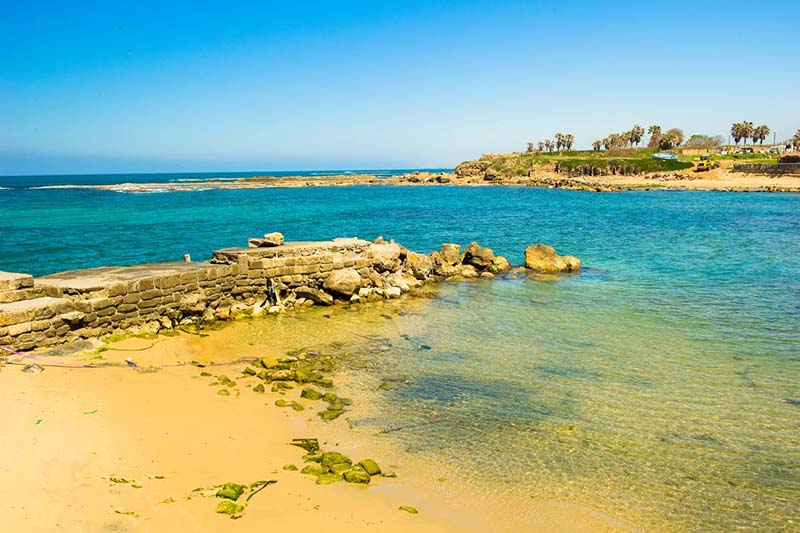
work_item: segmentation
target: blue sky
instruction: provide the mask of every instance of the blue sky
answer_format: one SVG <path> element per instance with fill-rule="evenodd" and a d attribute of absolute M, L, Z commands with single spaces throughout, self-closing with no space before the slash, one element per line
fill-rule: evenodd
<path fill-rule="evenodd" d="M 592 140 L 637 124 L 681 128 L 687 133 L 727 134 L 731 121 L 746 120 L 767 124 L 783 139 L 800 127 L 800 39 L 800 7 L 796 1 L 736 2 L 506 2 L 502 1 L 306 2 L 124 2 L 28 2 L 0 0 L 0 174 L 165 171 L 293 170 L 323 168 L 449 167 L 485 152 L 511 151 L 560 131 L 574 133 L 577 147 L 588 148 Z"/>

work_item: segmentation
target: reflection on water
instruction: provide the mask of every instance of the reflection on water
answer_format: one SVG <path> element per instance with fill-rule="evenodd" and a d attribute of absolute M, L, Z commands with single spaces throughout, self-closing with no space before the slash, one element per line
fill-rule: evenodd
<path fill-rule="evenodd" d="M 358 431 L 377 436 L 389 444 L 402 446 L 416 464 L 457 475 L 483 497 L 503 501 L 529 497 L 586 503 L 646 529 L 724 531 L 739 528 L 790 530 L 800 525 L 800 389 L 799 332 L 788 322 L 774 323 L 768 335 L 761 330 L 757 319 L 743 324 L 721 313 L 714 321 L 697 319 L 703 302 L 677 304 L 669 295 L 656 296 L 658 305 L 636 299 L 637 291 L 629 291 L 625 300 L 607 297 L 607 288 L 588 277 L 546 283 L 512 280 L 444 285 L 442 299 L 427 302 L 409 312 L 391 314 L 378 335 L 350 356 L 350 371 L 357 374 L 349 384 L 363 400 L 350 422 Z M 388 379 L 391 387 L 376 386 Z"/>

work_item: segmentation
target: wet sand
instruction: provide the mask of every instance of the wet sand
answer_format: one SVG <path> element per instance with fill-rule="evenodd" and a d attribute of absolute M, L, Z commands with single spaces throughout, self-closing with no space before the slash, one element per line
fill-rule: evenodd
<path fill-rule="evenodd" d="M 372 442 L 357 442 L 347 429 L 346 415 L 327 424 L 314 415 L 322 403 L 300 399 L 298 390 L 260 394 L 249 389 L 261 380 L 240 375 L 245 363 L 210 367 L 166 366 L 190 361 L 228 363 L 244 357 L 279 356 L 297 348 L 343 349 L 356 338 L 379 331 L 380 314 L 397 309 L 401 302 L 387 302 L 387 306 L 359 312 L 313 309 L 302 314 L 237 322 L 203 336 L 184 334 L 152 340 L 133 338 L 110 344 L 107 352 L 49 359 L 58 363 L 101 362 L 121 363 L 130 356 L 139 367 L 158 366 L 157 372 L 140 372 L 127 367 L 69 368 L 48 366 L 39 374 L 21 372 L 21 366 L 8 364 L 0 369 L 0 398 L 6 407 L 2 418 L 4 438 L 0 440 L 0 500 L 5 508 L 3 525 L 10 531 L 66 531 L 259 530 L 285 527 L 339 531 L 377 530 L 384 531 L 471 531 L 518 530 L 514 508 L 481 501 L 443 481 L 439 486 L 425 476 L 424 467 L 402 457 L 389 464 Z M 288 444 L 292 438 L 318 437 L 323 449 L 341 451 L 357 460 L 370 456 L 398 478 L 374 478 L 368 487 L 343 482 L 319 487 L 313 477 L 281 469 L 289 463 L 302 467 L 303 450 Z M 533 531 L 626 531 L 624 524 L 590 508 L 556 502 L 529 502 L 536 511 L 524 527 Z M 214 513 L 218 498 L 193 495 L 192 490 L 233 482 L 248 484 L 260 480 L 277 480 L 251 499 L 240 520 Z M 238 381 L 228 397 L 218 395 L 219 386 L 208 386 L 211 378 L 199 376 L 205 371 Z M 298 412 L 273 405 L 276 399 L 298 400 L 307 410 Z M 419 508 L 418 516 L 398 509 L 402 504 Z M 114 483 L 110 478 L 123 478 L 130 483 Z"/>

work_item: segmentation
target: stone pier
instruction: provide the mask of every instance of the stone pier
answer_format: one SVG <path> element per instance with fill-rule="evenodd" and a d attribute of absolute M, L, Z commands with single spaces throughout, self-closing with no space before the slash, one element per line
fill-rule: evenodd
<path fill-rule="evenodd" d="M 343 238 L 319 242 L 289 242 L 276 245 L 271 233 L 268 239 L 249 239 L 250 247 L 217 249 L 209 262 L 177 262 L 105 267 L 63 272 L 35 278 L 26 274 L 0 272 L 0 347 L 18 351 L 29 351 L 73 341 L 123 333 L 156 333 L 161 330 L 205 321 L 224 320 L 245 314 L 279 313 L 288 308 L 398 297 L 428 280 L 440 278 L 490 277 L 511 267 L 506 260 L 473 243 L 461 254 L 459 245 L 448 244 L 429 255 L 415 253 L 394 242 L 386 242 L 381 238 L 371 242 L 354 238 Z"/>

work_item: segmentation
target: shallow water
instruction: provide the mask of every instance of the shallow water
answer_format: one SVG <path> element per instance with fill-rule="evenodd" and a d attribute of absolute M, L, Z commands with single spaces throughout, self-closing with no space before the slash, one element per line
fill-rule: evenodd
<path fill-rule="evenodd" d="M 480 241 L 519 264 L 525 244 L 544 241 L 583 259 L 585 270 L 576 277 L 496 280 L 443 285 L 442 298 L 368 319 L 375 329 L 372 349 L 356 351 L 350 361 L 354 378 L 349 385 L 365 399 L 352 414 L 355 429 L 411 453 L 409 457 L 437 472 L 450 472 L 476 492 L 501 501 L 536 498 L 586 503 L 647 530 L 797 530 L 800 516 L 800 195 L 650 192 L 607 194 L 522 188 L 353 187 L 282 190 L 215 191 L 135 195 L 102 191 L 0 190 L 0 269 L 39 274 L 80 267 L 174 259 L 189 251 L 196 258 L 207 257 L 213 248 L 243 244 L 246 237 L 281 229 L 288 239 L 306 240 L 355 235 L 369 239 L 379 234 L 425 252 L 442 242 Z M 376 391 L 384 378 L 396 379 L 396 389 Z"/>

